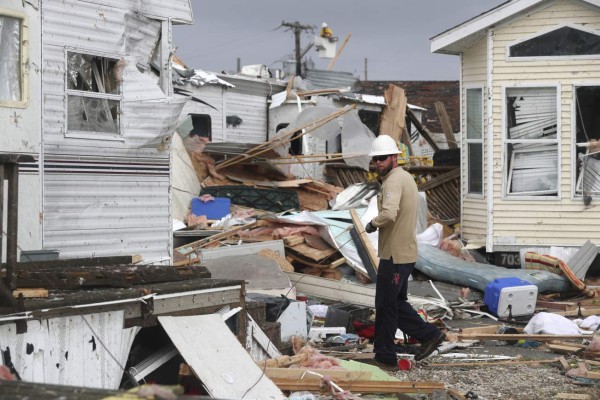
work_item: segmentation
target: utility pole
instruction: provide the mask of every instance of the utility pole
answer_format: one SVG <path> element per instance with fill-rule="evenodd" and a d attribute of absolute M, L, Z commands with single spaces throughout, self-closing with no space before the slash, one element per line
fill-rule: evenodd
<path fill-rule="evenodd" d="M 314 31 L 314 27 L 309 25 L 301 25 L 298 21 L 291 23 L 283 21 L 281 24 L 282 27 L 286 27 L 294 33 L 295 41 L 295 49 L 296 71 L 296 76 L 302 76 L 302 65 L 301 67 L 302 50 L 300 44 L 300 36 L 303 30 L 310 31 Z"/>
<path fill-rule="evenodd" d="M 368 81 L 368 60 L 365 56 L 364 61 L 364 71 L 365 81 Z"/>

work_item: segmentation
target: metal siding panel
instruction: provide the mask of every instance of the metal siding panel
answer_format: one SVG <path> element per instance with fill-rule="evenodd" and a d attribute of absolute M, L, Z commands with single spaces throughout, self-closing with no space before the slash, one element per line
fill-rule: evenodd
<path fill-rule="evenodd" d="M 170 256 L 169 175 L 144 176 L 133 174 L 126 176 L 111 176 L 107 174 L 77 174 L 72 169 L 72 173 L 47 173 L 45 179 L 44 206 L 44 247 L 59 249 L 61 258 L 72 258 L 126 254 L 140 254 L 146 259 L 161 259 Z"/>
<path fill-rule="evenodd" d="M 168 17 L 175 21 L 185 23 L 194 23 L 193 19 L 192 8 L 190 0 L 173 0 L 165 2 L 164 0 L 143 0 L 141 6 L 140 11 L 151 16 Z"/>
<path fill-rule="evenodd" d="M 27 320 L 27 333 L 16 335 L 16 324 L 8 324 L 0 325 L 0 342 L 3 350 L 9 347 L 16 368 L 23 380 L 31 382 L 111 389 L 118 389 L 122 376 L 121 364 L 125 366 L 134 337 L 140 328 L 122 329 L 124 312 L 119 311 L 47 319 L 39 321 Z M 28 355 L 28 348 L 33 345 L 33 353 Z M 113 355 L 119 364 L 114 361 Z"/>
<path fill-rule="evenodd" d="M 226 112 L 226 116 L 237 116 L 242 119 L 241 124 L 236 127 L 230 125 L 226 127 L 226 137 L 228 142 L 255 143 L 261 143 L 267 140 L 267 104 L 266 97 L 227 92 L 226 97 L 226 101 L 227 107 Z"/>
<path fill-rule="evenodd" d="M 206 105 L 192 100 L 188 101 L 184 107 L 179 119 L 179 124 L 190 114 L 207 114 L 211 116 L 212 142 L 220 142 L 225 141 L 224 130 L 223 104 L 225 92 L 222 86 L 209 84 L 199 87 L 188 85 L 176 85 L 179 87 L 192 93 L 194 97 L 206 102 L 217 109 L 216 110 Z"/>
<path fill-rule="evenodd" d="M 72 0 L 44 0 L 42 4 L 44 21 L 42 38 L 45 46 L 68 46 L 77 49 L 107 53 L 115 56 L 132 55 L 142 64 L 147 64 L 151 54 L 158 39 L 161 26 L 160 22 L 141 15 L 132 10 L 121 5 L 117 8 L 89 2 Z"/>

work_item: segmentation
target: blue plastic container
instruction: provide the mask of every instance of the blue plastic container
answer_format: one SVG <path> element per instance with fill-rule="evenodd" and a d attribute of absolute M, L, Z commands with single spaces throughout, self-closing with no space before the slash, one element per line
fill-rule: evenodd
<path fill-rule="evenodd" d="M 220 219 L 230 213 L 230 209 L 231 201 L 229 198 L 216 198 L 208 202 L 204 202 L 197 198 L 193 198 L 192 201 L 192 205 L 191 210 L 194 215 L 198 216 L 205 215 L 207 219 L 212 220 L 216 219 Z"/>
<path fill-rule="evenodd" d="M 501 295 L 503 290 L 507 288 L 511 288 L 527 286 L 532 286 L 531 283 L 515 277 L 506 277 L 502 278 L 498 278 L 493 281 L 487 285 L 484 293 L 484 297 L 483 302 L 487 306 L 491 313 L 498 315 L 498 306 L 500 301 Z"/>

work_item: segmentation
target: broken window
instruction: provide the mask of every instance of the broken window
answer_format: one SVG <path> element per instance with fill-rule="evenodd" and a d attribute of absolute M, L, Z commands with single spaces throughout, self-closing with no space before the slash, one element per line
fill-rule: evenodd
<path fill-rule="evenodd" d="M 597 110 L 600 109 L 600 86 L 583 86 L 581 87 L 575 87 L 576 131 L 575 135 L 576 153 L 573 170 L 576 171 L 576 187 L 575 194 L 578 196 L 596 196 L 600 195 L 600 157 L 598 153 L 600 149 L 600 115 Z"/>
<path fill-rule="evenodd" d="M 506 191 L 508 195 L 549 196 L 558 195 L 558 164 L 557 117 L 557 88 L 507 88 L 506 93 L 506 124 L 507 130 L 505 142 L 506 182 Z"/>
<path fill-rule="evenodd" d="M 118 60 L 99 56 L 69 52 L 67 56 L 67 132 L 88 132 L 120 134 L 119 122 L 121 109 L 121 70 Z"/>
<path fill-rule="evenodd" d="M 24 89 L 23 72 L 21 68 L 21 63 L 23 48 L 23 18 L 0 12 L 0 104 L 4 102 L 18 102 L 24 100 Z"/>
<path fill-rule="evenodd" d="M 362 123 L 368 127 L 372 132 L 379 132 L 380 128 L 381 112 L 379 111 L 373 111 L 362 109 L 358 110 L 358 115 Z"/>
<path fill-rule="evenodd" d="M 189 114 L 192 124 L 192 128 L 188 135 L 193 136 L 194 135 L 207 138 L 212 141 L 212 124 L 210 115 L 206 114 Z"/>
<path fill-rule="evenodd" d="M 596 55 L 600 54 L 600 36 L 595 34 L 567 26 L 565 26 L 514 45 L 509 47 L 509 57 L 541 57 L 564 56 L 575 56 Z"/>
<path fill-rule="evenodd" d="M 483 94 L 481 88 L 466 89 L 466 134 L 467 152 L 468 174 L 468 193 L 473 194 L 483 194 Z"/>

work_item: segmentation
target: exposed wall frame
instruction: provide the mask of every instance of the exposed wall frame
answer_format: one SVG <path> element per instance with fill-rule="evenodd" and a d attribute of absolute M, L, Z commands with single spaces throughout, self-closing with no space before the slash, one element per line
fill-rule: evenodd
<path fill-rule="evenodd" d="M 17 101 L 8 100 L 2 101 L 0 98 L 0 107 L 15 108 L 25 108 L 28 106 L 29 98 L 29 71 L 28 67 L 29 51 L 29 17 L 24 13 L 6 8 L 0 7 L 0 16 L 4 16 L 21 20 L 19 65 L 20 69 L 19 74 L 21 81 L 20 95 L 21 99 Z"/>
<path fill-rule="evenodd" d="M 501 108 L 502 130 L 501 150 L 502 180 L 502 192 L 501 196 L 504 201 L 539 200 L 551 200 L 553 201 L 560 200 L 562 195 L 560 186 L 561 178 L 561 117 L 561 84 L 556 82 L 547 83 L 543 82 L 525 82 L 516 84 L 506 84 L 502 85 L 502 103 Z M 516 195 L 508 193 L 508 188 L 509 166 L 507 161 L 506 144 L 512 139 L 508 139 L 507 113 L 507 104 L 506 106 L 507 91 L 520 88 L 525 89 L 533 88 L 555 88 L 556 92 L 556 118 L 557 130 L 556 135 L 557 157 L 557 195 L 547 196 L 542 195 L 536 196 L 526 194 L 522 195 Z"/>
<path fill-rule="evenodd" d="M 600 59 L 600 54 L 596 55 L 583 55 L 579 56 L 575 55 L 555 56 L 538 56 L 522 57 L 510 56 L 510 48 L 514 46 L 535 38 L 562 28 L 566 27 L 578 30 L 595 35 L 600 36 L 600 31 L 598 30 L 589 28 L 582 25 L 570 23 L 566 23 L 562 24 L 559 24 L 551 28 L 542 30 L 530 35 L 507 44 L 505 48 L 505 61 L 515 61 L 519 62 L 536 61 L 581 60 L 584 59 Z"/>

